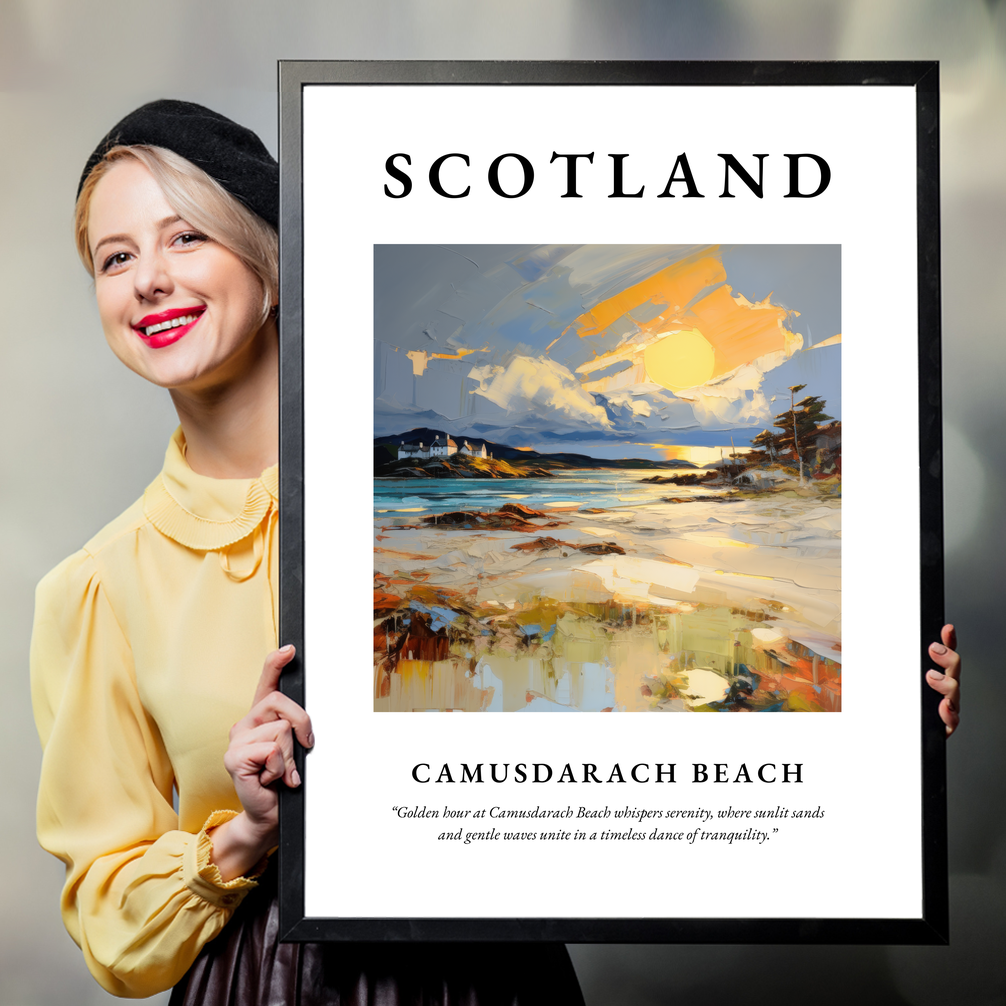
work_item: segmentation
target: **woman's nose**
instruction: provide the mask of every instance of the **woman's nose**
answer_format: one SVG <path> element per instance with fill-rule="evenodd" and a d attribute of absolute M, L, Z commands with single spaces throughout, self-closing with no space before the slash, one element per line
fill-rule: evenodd
<path fill-rule="evenodd" d="M 155 301 L 160 298 L 169 295 L 173 290 L 173 283 L 166 258 L 158 249 L 139 256 L 134 273 L 134 287 L 137 299 L 143 301 Z"/>

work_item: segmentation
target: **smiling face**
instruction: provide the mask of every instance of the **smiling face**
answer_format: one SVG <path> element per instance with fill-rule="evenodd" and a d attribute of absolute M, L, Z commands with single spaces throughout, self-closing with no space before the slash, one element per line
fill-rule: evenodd
<path fill-rule="evenodd" d="M 136 159 L 125 158 L 112 164 L 96 184 L 90 201 L 87 235 L 93 262 L 98 307 L 107 341 L 120 360 L 136 373 L 161 387 L 199 392 L 237 380 L 261 353 L 261 341 L 276 336 L 273 324 L 262 325 L 263 286 L 254 272 L 232 251 L 190 226 L 174 212 L 150 171 Z"/>

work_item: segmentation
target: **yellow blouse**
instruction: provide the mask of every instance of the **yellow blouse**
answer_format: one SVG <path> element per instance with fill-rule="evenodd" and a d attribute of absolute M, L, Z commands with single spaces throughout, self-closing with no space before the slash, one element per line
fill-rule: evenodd
<path fill-rule="evenodd" d="M 230 727 L 248 712 L 265 655 L 276 646 L 278 585 L 277 526 L 278 468 L 272 467 L 255 480 L 218 480 L 194 474 L 185 461 L 181 430 L 171 438 L 163 469 L 138 502 L 45 577 L 38 586 L 31 654 L 32 695 L 36 722 L 44 750 L 37 814 L 39 842 L 67 865 L 61 903 L 65 926 L 83 951 L 89 969 L 103 988 L 119 996 L 145 997 L 173 986 L 185 974 L 203 945 L 218 934 L 255 881 L 241 877 L 225 883 L 209 858 L 211 846 L 205 831 L 237 814 L 241 807 L 223 762 Z"/>

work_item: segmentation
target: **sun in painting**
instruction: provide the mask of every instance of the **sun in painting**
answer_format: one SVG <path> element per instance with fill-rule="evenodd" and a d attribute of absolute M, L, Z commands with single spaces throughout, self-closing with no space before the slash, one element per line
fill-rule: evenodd
<path fill-rule="evenodd" d="M 644 363 L 648 378 L 653 382 L 675 392 L 703 385 L 714 376 L 715 364 L 715 350 L 709 341 L 696 328 L 671 332 L 645 348 Z"/>

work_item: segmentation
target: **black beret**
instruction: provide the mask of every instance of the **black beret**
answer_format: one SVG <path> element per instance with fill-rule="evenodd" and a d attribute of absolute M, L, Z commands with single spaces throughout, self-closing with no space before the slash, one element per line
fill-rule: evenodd
<path fill-rule="evenodd" d="M 77 192 L 78 196 L 89 173 L 113 146 L 149 145 L 169 149 L 199 167 L 252 211 L 276 228 L 279 220 L 279 166 L 255 133 L 228 118 L 198 104 L 174 99 L 161 99 L 144 105 L 129 114 L 113 127 L 90 156 L 82 174 Z"/>

